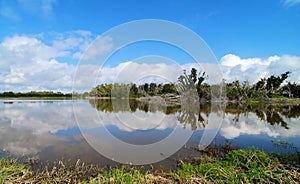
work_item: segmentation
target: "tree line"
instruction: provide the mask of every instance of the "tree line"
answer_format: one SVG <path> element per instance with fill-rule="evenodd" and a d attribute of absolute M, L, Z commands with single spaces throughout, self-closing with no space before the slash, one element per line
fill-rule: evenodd
<path fill-rule="evenodd" d="M 177 83 L 168 83 L 162 84 L 150 83 L 146 83 L 139 85 L 133 83 L 129 84 L 101 84 L 91 89 L 91 91 L 83 94 L 75 94 L 75 96 L 82 97 L 86 96 L 95 97 L 102 97 L 129 98 L 127 97 L 136 98 L 144 96 L 151 96 L 169 94 L 179 95 L 185 88 L 189 89 L 193 88 L 196 89 L 200 100 L 207 101 L 212 100 L 211 89 L 216 85 L 210 85 L 205 82 L 208 77 L 205 72 L 199 72 L 193 67 L 188 75 L 185 70 L 182 75 L 178 77 Z M 248 81 L 241 82 L 238 80 L 227 82 L 224 78 L 224 82 L 226 90 L 226 98 L 230 101 L 240 101 L 250 99 L 256 99 L 280 97 L 300 98 L 300 85 L 293 82 L 285 82 L 291 73 L 288 71 L 277 76 L 273 75 L 267 78 L 262 78 L 257 82 L 251 85 Z M 68 98 L 74 96 L 74 94 L 49 91 L 43 91 L 39 92 L 37 91 L 23 92 L 25 93 L 18 92 L 16 93 L 11 91 L 0 93 L 0 97 L 18 98 L 19 97 L 61 97 Z"/>
<path fill-rule="evenodd" d="M 159 84 L 153 83 L 145 83 L 141 85 L 133 84 L 121 84 L 115 83 L 117 84 L 101 84 L 95 87 L 90 91 L 89 96 L 100 97 L 108 97 L 123 98 L 121 97 L 127 98 L 128 96 L 133 98 L 138 97 L 146 96 L 150 95 L 151 96 L 165 94 L 170 93 L 175 94 L 179 94 L 174 83 Z"/>
<path fill-rule="evenodd" d="M 178 77 L 177 83 L 155 84 L 157 83 L 145 83 L 141 85 L 133 84 L 101 84 L 95 87 L 89 92 L 89 96 L 100 97 L 118 97 L 123 98 L 134 97 L 149 96 L 160 95 L 169 93 L 177 95 L 181 93 L 183 87 L 191 88 L 187 85 L 192 85 L 197 91 L 200 100 L 204 100 L 207 101 L 211 100 L 211 90 L 215 85 L 208 85 L 205 81 L 208 77 L 205 72 L 199 72 L 193 67 L 188 75 L 185 70 L 182 75 Z M 288 82 L 284 83 L 291 73 L 288 71 L 277 76 L 273 75 L 267 78 L 262 78 L 257 82 L 251 85 L 248 81 L 241 82 L 238 80 L 226 83 L 225 79 L 223 79 L 226 90 L 226 96 L 227 100 L 232 101 L 240 101 L 248 99 L 255 99 L 270 98 L 279 97 L 300 98 L 300 85 L 295 83 Z"/>
<path fill-rule="evenodd" d="M 267 78 L 262 78 L 257 82 L 251 85 L 249 81 L 245 81 L 241 82 L 238 80 L 226 83 L 226 79 L 223 79 L 225 85 L 226 91 L 226 96 L 227 100 L 232 101 L 240 101 L 250 99 L 262 99 L 282 97 L 295 98 L 300 98 L 300 85 L 295 83 L 288 82 L 284 83 L 291 73 L 292 72 L 288 71 L 277 76 L 273 75 Z M 200 99 L 211 100 L 211 88 L 213 87 L 204 82 L 208 77 L 204 72 L 197 74 L 197 70 L 193 67 L 189 75 L 185 75 L 195 84 Z"/>
<path fill-rule="evenodd" d="M 231 100 L 239 100 L 252 99 L 282 97 L 296 98 L 300 98 L 300 85 L 295 83 L 296 82 L 292 83 L 290 82 L 284 83 L 291 73 L 292 72 L 286 71 L 288 72 L 283 73 L 278 76 L 272 75 L 270 77 L 266 78 L 262 78 L 257 82 L 252 85 L 250 85 L 248 81 L 245 81 L 241 83 L 237 80 L 226 84 L 226 94 L 228 99 Z"/>
<path fill-rule="evenodd" d="M 57 98 L 57 97 L 62 98 L 71 98 L 73 94 L 69 93 L 56 92 L 50 91 L 40 91 L 42 92 L 37 91 L 23 92 L 24 93 L 19 92 L 15 93 L 16 92 L 8 91 L 10 92 L 6 92 L 0 93 L 0 97 L 7 98 L 12 98 L 29 97 L 27 98 L 33 97 L 40 98 L 44 97 L 48 97 Z"/>

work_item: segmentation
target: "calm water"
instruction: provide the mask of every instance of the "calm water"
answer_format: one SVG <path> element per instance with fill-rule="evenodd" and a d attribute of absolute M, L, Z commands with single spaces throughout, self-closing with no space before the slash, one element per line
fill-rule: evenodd
<path fill-rule="evenodd" d="M 183 108 L 179 106 L 168 107 L 160 105 L 134 101 L 116 101 L 112 103 L 108 100 L 11 100 L 0 100 L 0 147 L 2 156 L 8 152 L 18 157 L 27 156 L 36 158 L 42 161 L 53 161 L 62 157 L 75 160 L 79 158 L 84 162 L 98 164 L 102 166 L 118 164 L 105 157 L 119 159 L 118 155 L 129 155 L 127 160 L 138 157 L 138 151 L 128 150 L 128 145 L 141 146 L 146 145 L 149 149 L 143 155 L 151 160 L 156 153 L 161 156 L 160 162 L 153 165 L 163 169 L 173 168 L 176 164 L 175 160 L 199 154 L 197 150 L 190 148 L 198 146 L 207 129 L 213 136 L 213 142 L 220 143 L 228 141 L 234 146 L 245 148 L 253 146 L 265 151 L 288 152 L 300 150 L 300 105 L 250 105 L 246 106 L 230 104 L 223 108 L 224 111 L 216 110 L 210 105 L 202 105 L 197 111 Z M 150 149 L 152 145 L 170 139 L 163 147 Z M 180 150 L 176 149 L 185 139 L 189 140 Z M 119 146 L 110 136 L 124 143 Z"/>

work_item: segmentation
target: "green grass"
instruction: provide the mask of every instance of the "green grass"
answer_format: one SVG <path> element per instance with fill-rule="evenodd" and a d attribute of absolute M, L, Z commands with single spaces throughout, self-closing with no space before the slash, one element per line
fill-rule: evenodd
<path fill-rule="evenodd" d="M 68 165 L 62 161 L 58 161 L 51 170 L 45 169 L 38 172 L 33 172 L 28 165 L 18 163 L 16 159 L 8 158 L 4 158 L 0 160 L 0 183 L 92 183 L 96 184 L 101 183 L 300 183 L 300 152 L 286 155 L 262 152 L 256 149 L 248 149 L 246 150 L 235 150 L 231 151 L 222 158 L 218 159 L 205 155 L 189 163 L 181 163 L 177 170 L 166 172 L 143 172 L 133 168 L 127 167 L 117 168 L 106 170 L 92 166 L 87 166 L 79 162 L 72 166 Z"/>
<path fill-rule="evenodd" d="M 188 164 L 183 164 L 181 169 L 174 173 L 171 173 L 170 175 L 177 178 L 182 181 L 187 181 L 187 180 L 191 182 L 196 181 L 200 178 L 202 179 L 202 182 L 225 183 L 300 183 L 299 166 L 293 166 L 287 163 L 289 156 L 286 155 L 280 159 L 280 155 L 276 154 L 268 154 L 264 152 L 257 150 L 247 149 L 249 150 L 234 150 L 229 153 L 222 159 L 218 161 L 199 164 L 195 165 Z"/>
<path fill-rule="evenodd" d="M 19 165 L 15 159 L 1 159 L 0 162 L 0 183 L 4 183 L 15 182 L 19 181 L 20 179 L 22 180 L 26 178 L 26 176 L 30 176 L 33 174 L 27 166 L 20 164 Z"/>

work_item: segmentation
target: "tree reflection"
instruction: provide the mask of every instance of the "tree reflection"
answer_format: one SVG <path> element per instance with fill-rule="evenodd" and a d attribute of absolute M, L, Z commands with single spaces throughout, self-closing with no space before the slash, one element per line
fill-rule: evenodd
<path fill-rule="evenodd" d="M 95 108 L 99 111 L 106 112 L 135 112 L 138 110 L 146 112 L 158 112 L 156 111 L 165 112 L 166 114 L 173 113 L 178 112 L 178 108 L 180 108 L 180 105 L 179 107 L 175 107 L 175 110 L 170 110 L 170 108 L 163 105 L 164 104 L 156 103 L 150 103 L 146 101 L 140 101 L 133 99 L 89 99 L 89 103 Z M 171 111 L 168 113 L 168 110 Z"/>
<path fill-rule="evenodd" d="M 181 124 L 183 124 L 183 125 L 185 129 L 187 125 L 190 125 L 192 130 L 193 130 L 199 129 L 204 127 L 206 126 L 201 126 L 202 124 L 202 122 L 199 122 L 199 117 L 198 119 L 199 114 L 199 110 L 195 107 L 195 104 L 191 103 L 183 103 L 182 106 L 181 110 L 178 116 L 178 119 Z M 202 119 L 204 120 L 203 117 Z"/>
<path fill-rule="evenodd" d="M 98 111 L 105 112 L 113 112 L 114 109 L 113 108 L 111 101 L 111 99 L 100 99 L 102 100 L 96 99 L 89 99 L 89 102 L 92 106 L 93 107 L 97 109 Z"/>
<path fill-rule="evenodd" d="M 272 125 L 279 124 L 283 127 L 287 129 L 288 129 L 288 128 L 287 124 L 279 114 L 279 113 L 272 110 L 271 111 L 267 111 L 266 114 L 267 119 L 266 117 L 267 122 L 268 122 Z"/>
<path fill-rule="evenodd" d="M 89 102 L 91 105 L 99 111 L 106 112 L 135 112 L 138 110 L 146 112 L 150 112 L 154 113 L 159 111 L 168 114 L 176 114 L 178 121 L 182 124 L 184 128 L 191 128 L 192 130 L 201 129 L 205 128 L 207 124 L 207 120 L 210 114 L 212 113 L 211 108 L 211 104 L 200 104 L 195 101 L 195 98 L 191 98 L 187 97 L 181 99 L 181 105 L 166 106 L 166 104 L 152 103 L 145 101 L 140 101 L 132 99 L 119 99 L 114 101 L 114 103 L 109 99 L 90 99 Z M 228 103 L 225 109 L 225 114 L 230 114 L 235 116 L 231 120 L 233 123 L 238 124 L 241 116 L 246 117 L 247 122 L 247 116 L 251 113 L 255 114 L 258 119 L 262 121 L 266 122 L 273 126 L 278 125 L 285 128 L 285 129 L 289 129 L 288 123 L 288 119 L 293 118 L 300 118 L 300 105 L 260 104 L 261 103 L 253 104 L 242 104 Z"/>
<path fill-rule="evenodd" d="M 183 127 L 186 128 L 186 125 L 190 125 L 192 130 L 201 129 L 205 127 L 204 120 L 201 116 L 200 111 L 200 107 L 199 98 L 197 90 L 195 86 L 196 78 L 196 70 L 194 68 L 194 77 L 193 79 L 192 74 L 188 76 L 185 72 L 178 78 L 177 89 L 181 96 L 180 100 L 181 102 L 181 108 L 180 112 L 178 116 L 178 119 L 181 124 L 183 124 Z"/>
<path fill-rule="evenodd" d="M 295 105 L 291 106 L 286 106 L 283 108 L 281 113 L 287 118 L 299 118 L 300 116 L 300 105 Z"/>
<path fill-rule="evenodd" d="M 261 121 L 265 121 L 271 125 L 273 126 L 275 125 L 279 125 L 287 129 L 289 128 L 287 123 L 285 119 L 295 118 L 299 118 L 300 114 L 300 105 L 294 105 L 272 104 L 242 104 L 229 104 L 226 108 L 225 112 L 235 114 L 234 122 L 238 122 L 239 121 L 239 117 L 242 113 L 245 117 L 247 115 L 246 114 L 251 112 L 255 114 Z"/>

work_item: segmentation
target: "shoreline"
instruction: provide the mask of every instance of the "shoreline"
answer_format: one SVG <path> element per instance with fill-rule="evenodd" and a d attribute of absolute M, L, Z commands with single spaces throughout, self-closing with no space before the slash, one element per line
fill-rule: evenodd
<path fill-rule="evenodd" d="M 277 97 L 272 97 L 274 98 L 251 98 L 239 101 L 237 100 L 224 100 L 223 102 L 227 104 L 230 103 L 259 103 L 272 104 L 276 104 L 295 105 L 300 104 L 300 98 Z M 135 100 L 143 102 L 156 103 L 161 102 L 165 103 L 169 105 L 181 105 L 181 95 L 171 94 L 162 94 L 164 95 L 144 96 L 139 97 L 119 98 L 122 100 Z M 77 96 L 70 96 L 64 97 L 60 96 L 56 97 L 50 96 L 44 96 L 40 97 L 36 96 L 37 97 L 34 96 L 30 97 L 0 97 L 0 100 L 4 100 L 8 99 L 10 100 L 25 99 L 23 100 L 30 99 L 36 100 L 43 99 L 47 99 L 51 100 L 52 99 L 57 100 L 55 99 L 61 100 L 59 99 L 68 100 L 77 99 L 98 100 L 107 100 L 116 99 L 118 98 L 107 97 L 103 97 L 87 96 L 83 97 Z M 220 102 L 218 101 L 208 100 L 203 98 L 199 98 L 199 103 L 207 103 Z"/>
<path fill-rule="evenodd" d="M 75 164 L 71 165 L 62 160 L 53 163 L 54 167 L 50 169 L 46 166 L 40 170 L 34 172 L 32 163 L 19 163 L 16 159 L 10 158 L 2 158 L 0 161 L 0 183 L 31 183 L 40 182 L 51 183 L 55 182 L 72 183 L 200 183 L 253 183 L 267 183 L 272 182 L 283 183 L 281 182 L 298 183 L 300 180 L 300 152 L 285 154 L 267 153 L 254 148 L 247 149 L 239 149 L 231 150 L 223 156 L 219 158 L 207 154 L 189 161 L 183 160 L 178 160 L 178 165 L 176 169 L 168 172 L 160 171 L 142 171 L 131 165 L 122 166 L 118 168 L 110 168 L 107 170 L 91 165 L 86 165 L 78 160 Z"/>
<path fill-rule="evenodd" d="M 274 104 L 295 105 L 300 104 L 300 98 L 291 98 L 283 97 L 279 98 L 276 97 L 272 98 L 259 98 L 261 99 L 251 98 L 239 101 L 235 100 L 224 100 L 223 102 L 227 104 L 234 103 L 257 103 Z M 170 94 L 164 94 L 164 95 L 144 96 L 143 97 L 121 98 L 123 100 L 127 99 L 131 100 L 135 100 L 143 102 L 155 103 L 162 102 L 171 105 L 181 105 L 180 95 Z M 115 99 L 117 98 L 105 97 L 85 97 L 85 99 L 92 100 L 108 100 Z M 205 103 L 209 103 L 218 102 L 220 101 L 205 100 L 207 99 L 200 98 L 199 101 L 200 104 Z"/>

